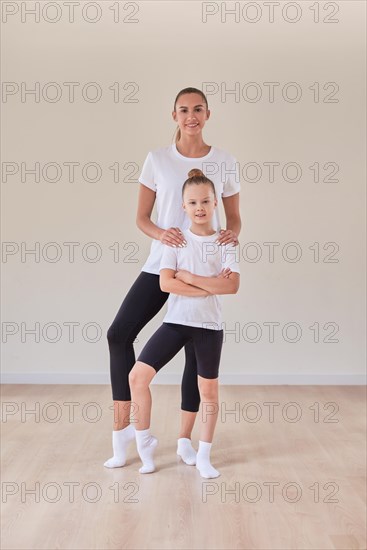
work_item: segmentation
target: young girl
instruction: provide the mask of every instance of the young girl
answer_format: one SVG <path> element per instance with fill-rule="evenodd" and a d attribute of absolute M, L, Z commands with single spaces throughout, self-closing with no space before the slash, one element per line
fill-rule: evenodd
<path fill-rule="evenodd" d="M 220 229 L 221 222 L 218 210 L 214 212 L 213 227 L 218 230 L 218 242 L 222 244 L 237 243 L 241 227 L 239 204 L 240 182 L 238 163 L 233 155 L 215 146 L 210 146 L 204 141 L 203 130 L 211 114 L 205 94 L 199 89 L 188 87 L 178 92 L 173 104 L 172 118 L 178 126 L 174 143 L 149 152 L 143 165 L 139 179 L 139 196 L 136 223 L 140 230 L 152 240 L 150 253 L 136 279 L 124 298 L 107 333 L 110 358 L 110 371 L 114 416 L 112 436 L 113 456 L 104 463 L 104 467 L 115 468 L 125 466 L 128 447 L 135 438 L 134 426 L 130 422 L 131 397 L 128 376 L 135 363 L 134 341 L 140 332 L 162 308 L 168 299 L 169 293 L 162 290 L 159 283 L 159 269 L 163 248 L 184 245 L 182 230 L 189 228 L 189 221 L 181 205 L 181 182 L 185 180 L 190 169 L 197 167 L 208 173 L 214 184 L 217 196 L 222 202 L 225 214 L 224 229 Z M 178 450 L 184 461 L 195 462 L 196 452 L 191 445 L 191 434 L 200 402 L 197 380 L 197 363 L 191 339 L 185 345 L 185 363 L 181 389 L 181 424 L 178 442 Z M 156 209 L 156 220 L 152 215 L 154 205 Z"/>
<path fill-rule="evenodd" d="M 151 398 L 149 384 L 158 371 L 175 356 L 188 341 L 192 341 L 197 362 L 198 385 L 203 409 L 210 406 L 203 422 L 203 410 L 200 431 L 199 448 L 196 459 L 196 467 L 203 478 L 215 478 L 221 474 L 210 464 L 210 452 L 218 411 L 218 374 L 223 337 L 221 326 L 221 306 L 218 294 L 235 294 L 239 287 L 239 254 L 238 245 L 228 244 L 220 247 L 215 241 L 218 237 L 218 232 L 212 228 L 212 221 L 217 202 L 214 184 L 199 169 L 192 169 L 182 188 L 182 205 L 191 222 L 190 228 L 183 231 L 187 245 L 182 248 L 165 246 L 160 264 L 160 286 L 162 290 L 170 293 L 168 300 L 168 310 L 161 326 L 152 336 L 142 350 L 129 376 L 132 400 L 137 406 L 135 417 L 135 433 L 138 452 L 144 465 L 138 470 L 142 473 L 149 473 L 155 470 L 153 455 L 158 442 L 150 433 Z M 176 454 L 182 455 L 179 447 Z"/>

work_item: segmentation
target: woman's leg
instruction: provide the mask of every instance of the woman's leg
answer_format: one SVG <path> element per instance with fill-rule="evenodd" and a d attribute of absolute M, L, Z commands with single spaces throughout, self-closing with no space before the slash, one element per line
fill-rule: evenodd
<path fill-rule="evenodd" d="M 128 379 L 129 373 L 135 362 L 133 343 L 138 333 L 157 313 L 162 307 L 168 298 L 169 294 L 161 291 L 159 284 L 159 276 L 141 271 L 138 277 L 127 294 L 112 324 L 108 330 L 107 335 L 110 354 L 110 371 L 112 390 L 112 396 L 114 400 L 114 417 L 112 437 L 112 443 L 114 456 L 103 464 L 107 467 L 122 467 L 125 463 L 127 446 L 135 437 L 134 427 L 130 425 L 131 397 Z"/>
<path fill-rule="evenodd" d="M 192 339 L 190 339 L 185 346 L 185 365 L 181 387 L 181 424 L 179 437 L 184 438 L 191 439 L 191 435 L 192 431 L 200 404 L 200 395 L 198 386 L 197 371 L 197 364 L 194 346 Z"/>
<path fill-rule="evenodd" d="M 196 451 L 192 446 L 191 437 L 192 431 L 200 404 L 200 395 L 198 386 L 197 371 L 197 365 L 194 345 L 191 338 L 185 345 L 185 365 L 181 387 L 181 413 L 179 437 L 177 443 L 177 453 L 187 465 L 196 465 Z"/>
<path fill-rule="evenodd" d="M 141 272 L 127 294 L 112 324 L 109 328 L 107 334 L 110 356 L 110 373 L 112 389 L 112 396 L 115 403 L 114 429 L 121 429 L 129 425 L 131 394 L 128 379 L 129 373 L 135 362 L 135 356 L 133 343 L 141 329 L 158 313 L 168 298 L 169 294 L 161 291 L 159 284 L 159 275 Z"/>

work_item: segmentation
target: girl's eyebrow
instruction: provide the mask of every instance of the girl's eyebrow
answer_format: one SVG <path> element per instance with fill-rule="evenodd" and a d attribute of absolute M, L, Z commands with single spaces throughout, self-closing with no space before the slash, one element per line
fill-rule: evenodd
<path fill-rule="evenodd" d="M 202 200 L 210 199 L 210 198 L 208 195 L 206 198 L 205 196 Z M 198 200 L 194 198 L 189 198 L 188 200 L 190 201 L 191 200 Z"/>
<path fill-rule="evenodd" d="M 199 107 L 203 107 L 203 104 L 198 105 L 194 106 L 194 108 Z M 179 109 L 186 108 L 188 107 L 185 106 L 180 106 Z"/>

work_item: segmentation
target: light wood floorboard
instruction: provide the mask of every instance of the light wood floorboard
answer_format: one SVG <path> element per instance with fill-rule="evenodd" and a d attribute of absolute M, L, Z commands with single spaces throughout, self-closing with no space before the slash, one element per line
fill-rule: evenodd
<path fill-rule="evenodd" d="M 103 462 L 112 455 L 112 392 L 109 386 L 55 385 L 2 385 L 1 447 L 2 511 L 1 549 L 163 549 L 360 550 L 366 549 L 366 389 L 360 386 L 221 386 L 220 391 L 220 410 L 212 453 L 212 464 L 222 473 L 218 479 L 203 481 L 195 467 L 185 465 L 176 454 L 176 441 L 179 422 L 180 390 L 178 386 L 152 386 L 153 404 L 152 432 L 159 440 L 156 456 L 157 472 L 147 475 L 138 474 L 140 463 L 134 443 L 130 446 L 127 466 L 112 470 L 104 467 Z M 22 417 L 21 410 L 34 410 L 37 405 L 41 414 Z M 198 429 L 196 425 L 192 439 L 197 449 Z M 274 402 L 274 419 L 269 418 L 270 404 Z M 75 403 L 74 418 L 68 414 L 73 409 L 66 403 Z M 269 485 L 275 483 L 273 500 Z M 297 411 L 302 417 L 292 423 Z M 73 499 L 69 486 L 75 484 Z M 61 417 L 52 422 L 57 411 Z M 37 483 L 40 490 L 33 493 Z"/>

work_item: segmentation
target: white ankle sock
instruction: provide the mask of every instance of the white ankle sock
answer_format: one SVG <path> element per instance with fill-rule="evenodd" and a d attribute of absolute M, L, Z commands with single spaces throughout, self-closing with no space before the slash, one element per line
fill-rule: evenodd
<path fill-rule="evenodd" d="M 216 478 L 221 474 L 210 464 L 210 452 L 212 444 L 207 442 L 199 441 L 199 447 L 196 460 L 196 468 L 199 470 L 201 477 L 208 478 Z"/>
<path fill-rule="evenodd" d="M 103 466 L 110 468 L 121 467 L 125 465 L 126 459 L 126 454 L 127 448 L 129 444 L 135 437 L 135 429 L 130 423 L 127 427 L 121 430 L 113 430 L 112 435 L 112 443 L 114 456 L 106 461 Z"/>
<path fill-rule="evenodd" d="M 188 438 L 179 438 L 178 440 L 177 453 L 187 465 L 196 465 L 196 456 L 197 454 L 195 450 L 192 446 L 191 440 Z"/>
<path fill-rule="evenodd" d="M 157 445 L 158 441 L 155 437 L 150 434 L 150 428 L 143 430 L 135 430 L 136 441 L 137 445 L 137 449 L 140 457 L 143 463 L 143 465 L 139 470 L 140 473 L 151 473 L 155 471 L 155 465 L 153 459 L 154 452 Z"/>

